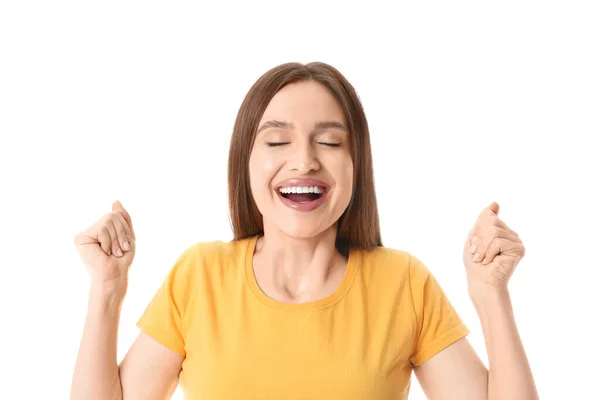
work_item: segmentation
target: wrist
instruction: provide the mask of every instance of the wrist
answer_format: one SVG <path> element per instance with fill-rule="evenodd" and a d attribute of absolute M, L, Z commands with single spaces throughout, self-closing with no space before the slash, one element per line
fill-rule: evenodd
<path fill-rule="evenodd" d="M 509 292 L 507 286 L 499 287 L 483 284 L 476 284 L 474 285 L 469 285 L 469 295 L 475 307 L 478 311 L 482 308 L 487 308 L 487 307 L 499 304 L 510 298 Z"/>
<path fill-rule="evenodd" d="M 123 281 L 110 281 L 92 280 L 90 287 L 90 296 L 94 297 L 94 298 L 112 302 L 122 302 L 126 294 L 127 288 L 127 282 Z"/>

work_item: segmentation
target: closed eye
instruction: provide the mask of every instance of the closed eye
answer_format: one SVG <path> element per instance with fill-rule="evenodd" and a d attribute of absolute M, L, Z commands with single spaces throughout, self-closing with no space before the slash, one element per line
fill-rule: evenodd
<path fill-rule="evenodd" d="M 339 147 L 343 144 L 341 143 L 324 142 L 317 142 L 320 144 L 332 147 Z"/>
<path fill-rule="evenodd" d="M 266 142 L 267 146 L 272 147 L 276 147 L 288 144 L 291 142 Z M 317 142 L 320 144 L 331 147 L 341 147 L 342 145 L 342 143 L 325 142 Z"/>

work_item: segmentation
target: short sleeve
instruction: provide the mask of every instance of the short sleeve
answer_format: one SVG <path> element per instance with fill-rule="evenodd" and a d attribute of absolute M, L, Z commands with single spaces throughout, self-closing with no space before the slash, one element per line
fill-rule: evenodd
<path fill-rule="evenodd" d="M 136 325 L 141 330 L 168 348 L 184 356 L 186 355 L 185 346 L 185 314 L 192 291 L 193 273 L 198 261 L 198 252 L 197 246 L 190 246 L 177 259 L 160 287 L 146 308 Z"/>
<path fill-rule="evenodd" d="M 416 336 L 410 360 L 414 366 L 420 365 L 445 348 L 459 339 L 467 335 L 469 331 L 448 299 L 435 277 L 419 259 L 410 254 L 410 263 L 409 267 L 411 291 L 416 318 Z"/>

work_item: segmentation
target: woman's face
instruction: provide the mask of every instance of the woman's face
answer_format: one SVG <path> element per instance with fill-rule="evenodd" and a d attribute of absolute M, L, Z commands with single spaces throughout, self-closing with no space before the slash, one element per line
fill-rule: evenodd
<path fill-rule="evenodd" d="M 335 224 L 349 204 L 353 186 L 353 165 L 350 152 L 350 138 L 343 110 L 325 86 L 313 81 L 303 81 L 286 85 L 271 100 L 260 121 L 257 135 L 251 152 L 249 164 L 251 190 L 258 208 L 262 215 L 265 228 L 273 228 L 293 237 L 305 238 L 317 235 Z"/>

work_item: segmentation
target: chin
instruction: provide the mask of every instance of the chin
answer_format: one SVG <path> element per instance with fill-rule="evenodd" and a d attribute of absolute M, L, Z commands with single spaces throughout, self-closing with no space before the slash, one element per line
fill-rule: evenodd
<path fill-rule="evenodd" d="M 298 239 L 306 239 L 314 237 L 319 235 L 323 233 L 327 228 L 318 227 L 313 224 L 308 223 L 304 222 L 304 223 L 291 224 L 287 224 L 284 226 L 278 226 L 279 230 L 286 235 Z"/>

